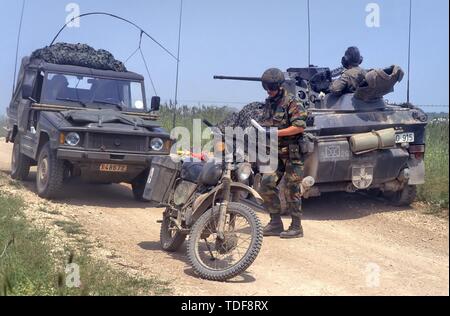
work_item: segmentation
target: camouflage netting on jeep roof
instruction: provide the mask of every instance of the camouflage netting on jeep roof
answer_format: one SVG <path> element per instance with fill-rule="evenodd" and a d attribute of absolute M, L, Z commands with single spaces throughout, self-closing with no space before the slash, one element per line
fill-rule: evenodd
<path fill-rule="evenodd" d="M 56 43 L 56 44 L 34 51 L 31 56 L 32 59 L 41 59 L 48 63 L 85 67 L 103 70 L 111 70 L 119 72 L 126 72 L 127 70 L 124 64 L 120 61 L 115 59 L 111 53 L 102 49 L 97 50 L 85 44 Z"/>
<path fill-rule="evenodd" d="M 259 102 L 255 102 L 247 105 L 240 111 L 232 114 L 226 119 L 221 123 L 217 126 L 222 130 L 226 127 L 240 127 L 244 129 L 251 126 L 250 121 L 253 119 L 259 122 L 261 121 L 263 116 L 263 112 L 262 108 L 263 104 Z"/>

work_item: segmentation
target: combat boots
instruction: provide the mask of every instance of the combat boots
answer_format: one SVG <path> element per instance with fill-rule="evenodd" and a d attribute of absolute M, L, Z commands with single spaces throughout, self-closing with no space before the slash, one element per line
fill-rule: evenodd
<path fill-rule="evenodd" d="M 263 236 L 267 237 L 274 236 L 280 236 L 280 235 L 284 230 L 283 221 L 282 223 L 281 215 L 279 214 L 270 214 L 271 220 L 267 226 L 263 229 Z"/>
<path fill-rule="evenodd" d="M 280 238 L 285 239 L 303 238 L 303 229 L 301 223 L 301 219 L 298 217 L 292 217 L 292 222 L 288 230 L 281 233 L 280 234 Z"/>

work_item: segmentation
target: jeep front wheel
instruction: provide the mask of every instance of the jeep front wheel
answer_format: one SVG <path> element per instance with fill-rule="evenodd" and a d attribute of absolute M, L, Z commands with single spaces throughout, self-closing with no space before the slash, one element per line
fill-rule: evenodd
<path fill-rule="evenodd" d="M 64 178 L 64 161 L 57 159 L 56 152 L 51 150 L 49 143 L 46 143 L 42 148 L 40 152 L 38 161 L 36 178 L 37 192 L 40 197 L 48 199 L 55 197 L 58 194 L 62 187 Z"/>
<path fill-rule="evenodd" d="M 25 155 L 21 153 L 20 149 L 21 147 L 19 137 L 18 135 L 14 144 L 12 156 L 11 161 L 11 178 L 17 180 L 23 181 L 28 177 L 31 163 L 31 159 Z"/>

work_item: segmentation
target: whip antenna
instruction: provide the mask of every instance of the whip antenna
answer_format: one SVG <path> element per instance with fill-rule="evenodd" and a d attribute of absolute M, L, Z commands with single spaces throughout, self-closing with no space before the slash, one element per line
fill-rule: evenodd
<path fill-rule="evenodd" d="M 311 64 L 311 28 L 310 11 L 310 0 L 307 0 L 307 13 L 308 31 L 308 68 Z"/>
<path fill-rule="evenodd" d="M 412 23 L 412 0 L 410 0 L 409 17 L 409 30 L 408 49 L 408 69 L 407 88 L 407 102 L 409 105 L 410 101 L 410 83 L 411 55 L 411 43 Z"/>
<path fill-rule="evenodd" d="M 174 107 L 173 120 L 173 128 L 175 128 L 176 122 L 176 113 L 178 102 L 178 96 L 179 80 L 179 76 L 180 56 L 181 40 L 182 28 L 183 8 L 183 0 L 181 0 L 180 8 L 179 25 L 178 43 L 177 60 L 176 80 L 175 93 Z"/>
<path fill-rule="evenodd" d="M 22 5 L 21 15 L 20 20 L 18 34 L 16 47 L 15 62 L 14 74 L 13 85 L 12 95 L 14 95 L 15 89 L 16 80 L 17 72 L 18 55 L 19 51 L 20 40 L 22 28 L 24 12 L 25 10 L 25 0 L 23 0 Z"/>

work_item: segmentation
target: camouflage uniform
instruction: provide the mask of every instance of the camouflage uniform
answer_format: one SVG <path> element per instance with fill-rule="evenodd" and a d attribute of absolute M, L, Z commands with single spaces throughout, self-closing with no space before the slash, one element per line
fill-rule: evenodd
<path fill-rule="evenodd" d="M 330 87 L 331 93 L 338 95 L 342 95 L 348 93 L 354 93 L 361 84 L 365 79 L 366 71 L 360 67 L 355 67 L 345 70 L 341 77 L 333 82 Z"/>
<path fill-rule="evenodd" d="M 290 157 L 289 152 L 289 144 L 298 145 L 299 135 L 292 137 L 287 137 L 279 139 L 279 166 L 276 172 L 269 174 L 264 174 L 261 182 L 260 193 L 265 202 L 264 207 L 272 214 L 281 214 L 281 207 L 278 186 L 284 175 L 285 177 L 287 193 L 286 199 L 288 210 L 291 214 L 291 216 L 301 218 L 302 212 L 302 205 L 300 187 L 301 182 L 303 178 L 304 163 L 302 157 L 294 158 Z M 264 117 L 262 125 L 266 127 L 276 127 L 279 129 L 285 129 L 291 126 L 301 127 L 306 128 L 307 113 L 302 104 L 283 89 L 281 94 L 274 98 L 267 98 L 266 103 Z"/>

